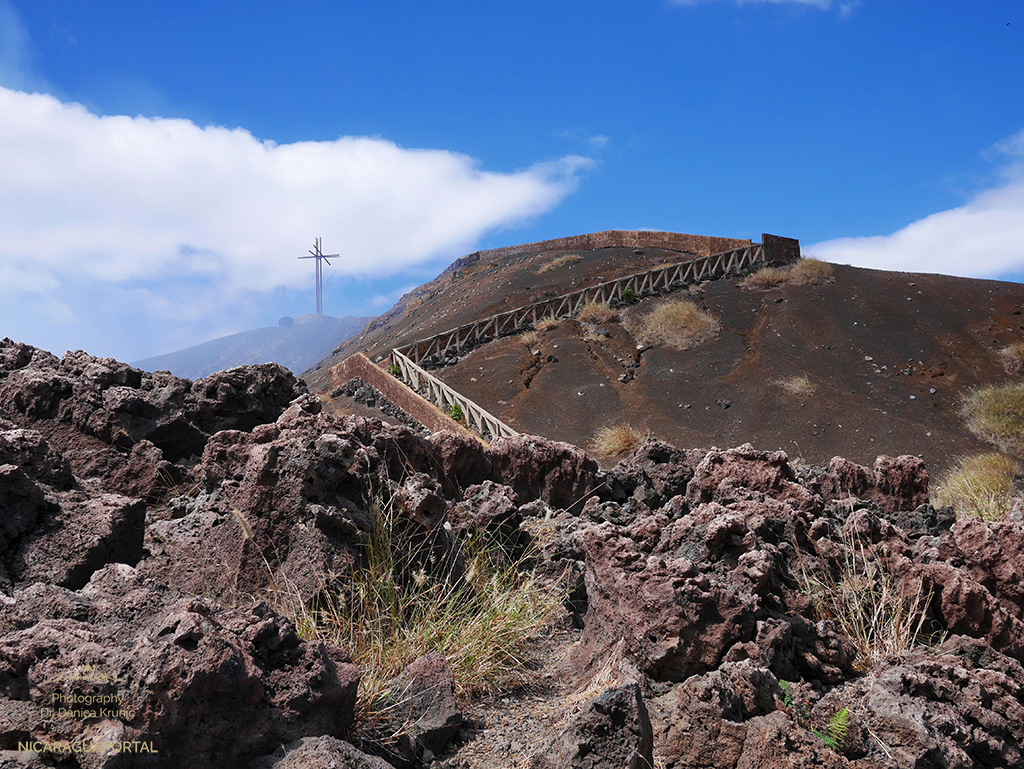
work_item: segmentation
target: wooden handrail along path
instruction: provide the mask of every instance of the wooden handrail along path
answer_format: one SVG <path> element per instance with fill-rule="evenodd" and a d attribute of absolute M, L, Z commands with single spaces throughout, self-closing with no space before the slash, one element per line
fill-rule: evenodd
<path fill-rule="evenodd" d="M 511 437 L 519 434 L 499 419 L 428 372 L 424 366 L 440 364 L 451 352 L 457 352 L 530 327 L 543 318 L 570 318 L 589 302 L 619 303 L 624 301 L 624 292 L 631 291 L 640 297 L 669 292 L 691 283 L 742 272 L 758 265 L 786 264 L 800 260 L 799 241 L 765 234 L 762 241 L 716 254 L 656 268 L 592 286 L 502 313 L 393 349 L 391 357 L 400 381 L 445 411 L 452 406 L 459 406 L 467 424 L 485 438 Z M 337 365 L 338 378 L 343 378 L 341 371 L 346 362 Z"/>
<path fill-rule="evenodd" d="M 450 355 L 500 337 L 510 335 L 531 327 L 542 318 L 570 318 L 589 302 L 613 303 L 623 302 L 623 293 L 631 290 L 639 297 L 669 292 L 688 284 L 742 272 L 760 264 L 786 263 L 799 258 L 799 242 L 764 234 L 763 242 L 642 272 L 602 283 L 501 313 L 399 347 L 394 350 L 424 369 L 439 365 Z"/>
<path fill-rule="evenodd" d="M 466 424 L 474 428 L 484 437 L 498 438 L 519 435 L 516 431 L 466 397 L 462 395 L 416 364 L 398 350 L 393 350 L 393 362 L 401 371 L 400 379 L 415 391 L 420 393 L 421 387 L 425 389 L 424 397 L 446 411 L 450 406 L 457 405 L 462 409 Z"/>

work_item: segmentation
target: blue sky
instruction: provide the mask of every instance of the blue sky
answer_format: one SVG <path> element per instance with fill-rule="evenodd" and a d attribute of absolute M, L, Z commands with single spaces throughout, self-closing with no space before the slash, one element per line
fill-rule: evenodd
<path fill-rule="evenodd" d="M 791 236 L 823 258 L 868 266 L 1020 280 L 1024 273 L 1024 4 L 1017 0 L 918 3 L 883 0 L 631 0 L 627 2 L 357 2 L 0 0 L 0 333 L 55 351 L 78 348 L 131 361 L 314 310 L 312 264 L 298 259 L 320 235 L 327 251 L 343 255 L 325 269 L 325 312 L 374 316 L 458 257 L 473 250 L 605 229 L 657 229 L 758 239 L 762 231 Z"/>

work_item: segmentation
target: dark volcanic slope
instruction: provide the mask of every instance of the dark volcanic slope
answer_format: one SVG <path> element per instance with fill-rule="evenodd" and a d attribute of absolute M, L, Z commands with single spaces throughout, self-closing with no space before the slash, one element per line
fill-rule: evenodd
<path fill-rule="evenodd" d="M 650 269 L 658 265 L 685 261 L 694 255 L 658 248 L 605 248 L 590 250 L 536 250 L 526 246 L 521 249 L 481 252 L 461 258 L 436 279 L 404 296 L 395 307 L 370 323 L 364 331 L 339 347 L 337 352 L 301 375 L 313 391 L 326 389 L 327 369 L 356 352 L 363 352 L 373 359 L 389 354 L 393 347 L 427 337 L 485 317 L 614 278 Z M 542 272 L 547 264 L 555 267 Z"/>
<path fill-rule="evenodd" d="M 661 299 L 649 299 L 623 313 L 622 321 L 603 325 L 608 337 L 595 337 L 573 320 L 541 334 L 541 342 L 527 347 L 514 336 L 481 347 L 436 374 L 519 430 L 584 445 L 604 426 L 627 423 L 681 446 L 731 445 L 747 441 L 766 449 L 779 448 L 817 463 L 839 454 L 864 463 L 883 453 L 921 455 L 934 472 L 946 468 L 956 456 L 984 448 L 963 427 L 958 411 L 963 393 L 976 385 L 1005 380 L 997 352 L 1008 343 L 1022 340 L 1024 287 L 1019 284 L 878 271 L 836 266 L 834 284 L 786 286 L 763 291 L 743 288 L 736 279 L 709 282 L 691 295 L 722 322 L 718 338 L 685 353 L 657 346 L 638 353 L 631 327 Z M 812 395 L 793 395 L 777 382 L 795 376 L 807 377 L 816 389 Z M 636 377 L 624 383 L 618 378 L 632 370 Z"/>
<path fill-rule="evenodd" d="M 602 427 L 625 423 L 682 446 L 725 446 L 749 441 L 762 448 L 778 448 L 817 463 L 839 454 L 868 464 L 880 453 L 921 455 L 933 472 L 940 472 L 961 455 L 984 449 L 964 428 L 959 413 L 962 396 L 969 388 L 1007 379 L 996 354 L 1005 344 L 1022 339 L 1024 285 L 836 266 L 834 282 L 822 285 L 778 287 L 765 291 L 742 288 L 736 279 L 709 282 L 689 293 L 722 322 L 718 338 L 686 353 L 657 346 L 639 352 L 632 328 L 660 299 L 648 299 L 605 326 L 606 336 L 596 336 L 573 320 L 541 333 L 541 342 L 527 347 L 515 336 L 488 343 L 435 374 L 520 431 L 586 445 Z M 685 260 L 686 254 L 658 249 L 611 248 L 568 252 L 523 249 L 494 258 L 465 257 L 434 281 L 413 292 L 304 376 L 313 390 L 325 389 L 327 368 L 358 350 L 382 357 L 390 348 L 497 312 L 658 264 Z M 794 395 L 779 385 L 781 379 L 804 376 L 815 386 L 812 395 Z"/>

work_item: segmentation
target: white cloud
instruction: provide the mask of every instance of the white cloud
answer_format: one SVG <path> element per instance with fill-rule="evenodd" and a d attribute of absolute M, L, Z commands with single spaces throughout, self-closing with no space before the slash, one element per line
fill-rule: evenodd
<path fill-rule="evenodd" d="M 94 115 L 78 104 L 65 104 L 52 97 L 0 88 L 0 259 L 5 267 L 5 292 L 37 286 L 40 269 L 54 279 L 81 278 L 113 282 L 132 280 L 157 281 L 166 276 L 199 275 L 222 281 L 232 291 L 259 291 L 308 282 L 308 263 L 296 261 L 315 236 L 322 236 L 326 250 L 343 253 L 329 274 L 383 274 L 470 246 L 482 233 L 546 212 L 573 189 L 578 172 L 592 161 L 574 156 L 511 173 L 483 172 L 471 158 L 451 151 L 406 149 L 379 138 L 343 137 L 333 141 L 280 145 L 259 140 L 243 129 L 198 126 L 188 120 Z"/>
<path fill-rule="evenodd" d="M 118 324 L 121 341 L 103 354 L 143 357 L 187 332 L 195 342 L 232 323 L 239 331 L 261 310 L 257 297 L 272 291 L 311 291 L 312 263 L 298 260 L 319 235 L 327 252 L 342 254 L 325 271 L 325 287 L 348 276 L 379 277 L 470 251 L 484 233 L 524 222 L 553 208 L 575 188 L 579 174 L 594 161 L 576 155 L 506 173 L 482 170 L 473 158 L 451 151 L 402 148 L 382 138 L 355 137 L 283 144 L 260 140 L 242 128 L 202 127 L 187 120 L 99 115 L 50 95 L 0 88 L 0 337 L 11 332 L 57 350 L 106 343 L 105 329 Z"/>
<path fill-rule="evenodd" d="M 962 206 L 934 214 L 912 223 L 891 235 L 837 239 L 809 246 L 804 250 L 828 261 L 880 269 L 939 273 L 969 277 L 998 277 L 1024 271 L 1024 130 L 997 145 L 994 151 L 1004 159 L 997 185 L 978 194 Z"/>

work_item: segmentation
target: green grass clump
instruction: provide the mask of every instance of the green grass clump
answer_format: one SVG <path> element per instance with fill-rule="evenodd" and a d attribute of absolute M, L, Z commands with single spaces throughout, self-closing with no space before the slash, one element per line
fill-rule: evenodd
<path fill-rule="evenodd" d="M 649 314 L 641 320 L 637 341 L 648 345 L 660 344 L 674 349 L 687 350 L 715 337 L 719 330 L 719 323 L 712 315 L 689 300 L 682 299 L 661 303 Z"/>
<path fill-rule="evenodd" d="M 442 653 L 454 674 L 459 697 L 507 691 L 527 680 L 537 638 L 562 613 L 562 592 L 554 586 L 541 587 L 521 567 L 526 557 L 518 559 L 480 534 L 469 536 L 461 542 L 462 560 L 437 554 L 447 535 L 440 530 L 430 533 L 404 518 L 390 505 L 372 504 L 372 529 L 351 572 L 346 589 L 330 595 L 305 621 L 309 636 L 346 648 L 362 672 L 356 711 L 361 724 L 371 730 L 388 695 L 387 684 L 415 659 L 432 652 Z"/>
<path fill-rule="evenodd" d="M 462 422 L 465 418 L 464 412 L 462 408 L 459 404 L 450 404 L 447 408 L 446 412 L 447 416 L 457 422 Z"/>
<path fill-rule="evenodd" d="M 621 298 L 623 302 L 629 305 L 635 304 L 640 301 L 640 297 L 634 288 L 628 286 L 621 292 Z"/>
<path fill-rule="evenodd" d="M 981 439 L 991 444 L 1003 452 L 1017 456 L 1024 456 L 1024 382 L 983 387 L 972 391 L 966 398 L 963 411 L 968 429 Z"/>
<path fill-rule="evenodd" d="M 933 498 L 933 503 L 940 506 L 951 506 L 956 510 L 958 517 L 977 517 L 987 520 L 999 520 L 1010 510 L 1010 501 L 1014 495 L 1015 480 L 1021 468 L 1010 458 L 996 452 L 964 458 L 938 482 Z"/>

